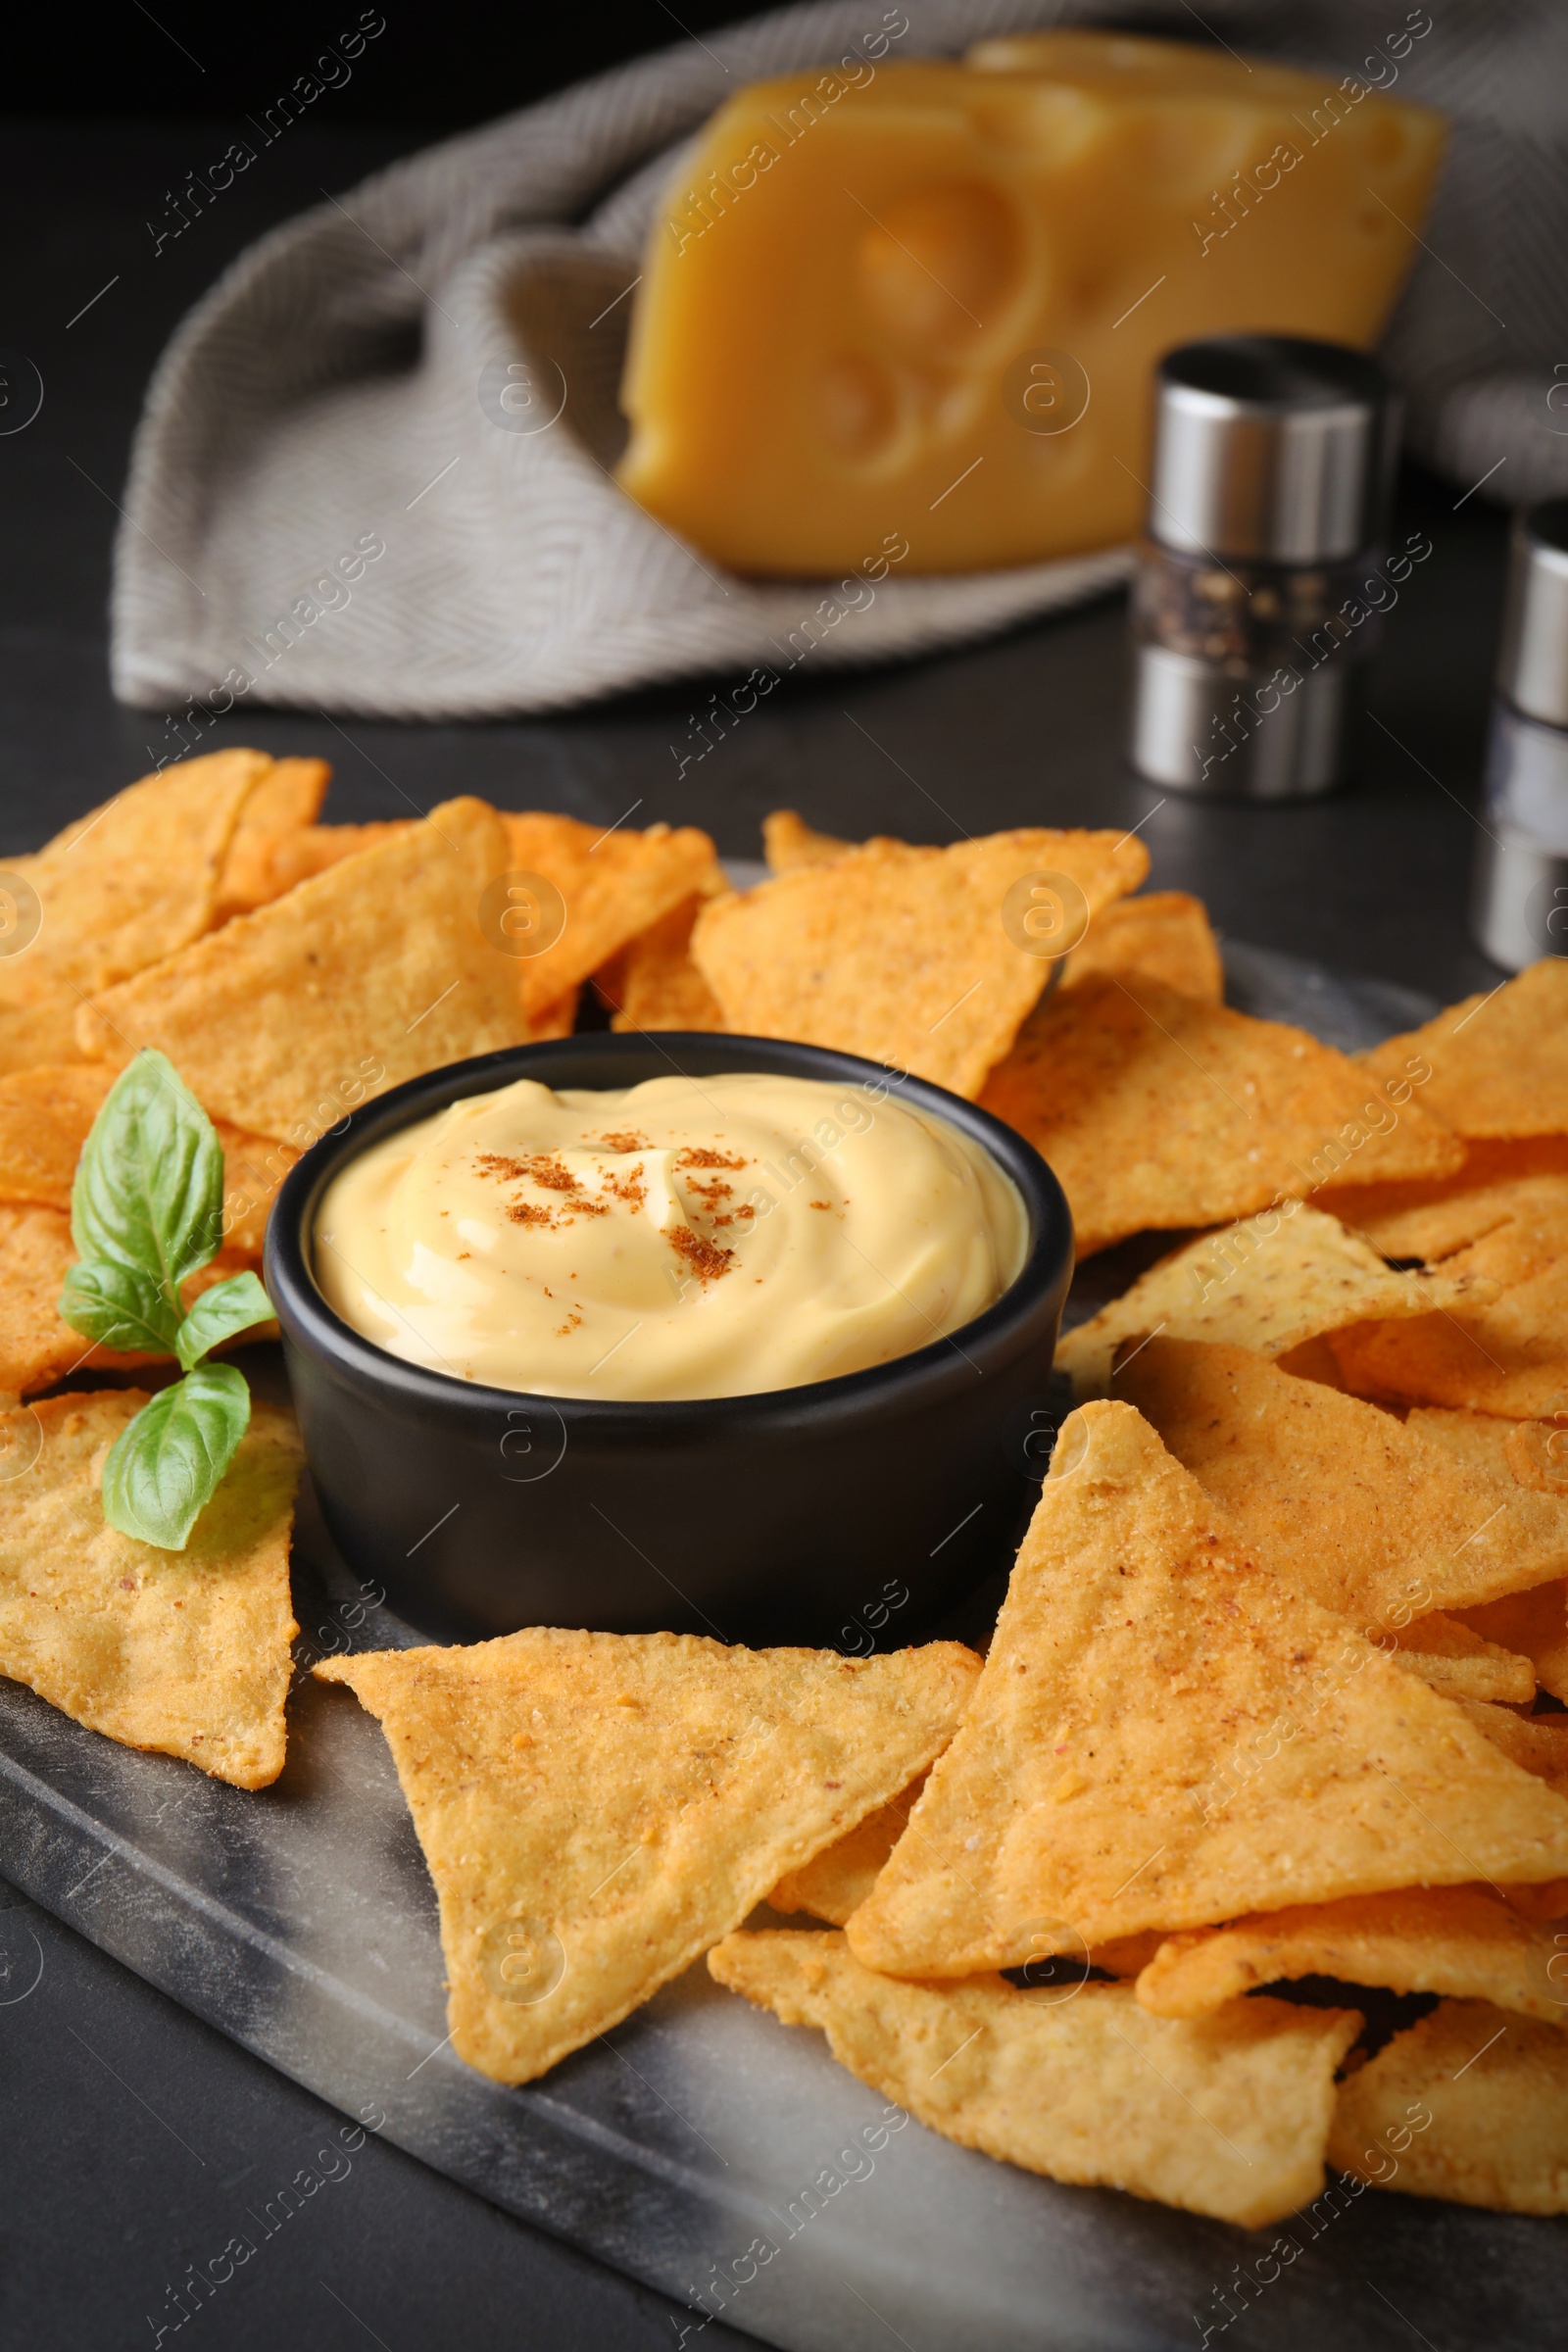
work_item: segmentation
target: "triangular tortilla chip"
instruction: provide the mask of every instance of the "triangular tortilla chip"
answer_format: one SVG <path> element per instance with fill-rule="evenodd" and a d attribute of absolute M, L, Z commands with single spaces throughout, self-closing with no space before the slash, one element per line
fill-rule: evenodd
<path fill-rule="evenodd" d="M 992 1975 L 956 1986 L 897 1983 L 862 1968 L 840 1934 L 766 1931 L 733 1935 L 708 1955 L 711 1976 L 789 2024 L 821 2029 L 838 2063 L 948 2138 L 1064 2182 L 1114 2185 L 1140 2196 L 1253 2228 L 1281 2218 L 1320 2191 L 1336 2067 L 1360 2029 L 1359 2014 L 1261 1999 L 1192 2026 L 1152 2018 L 1140 2008 L 1131 1985 L 1086 1984 L 1070 1997 L 1019 1989 Z"/>
<path fill-rule="evenodd" d="M 98 1062 L 32 1068 L 0 1078 L 0 1202 L 27 1202 L 69 1212 L 77 1160 L 102 1102 L 120 1073 L 110 1064 Z M 279 1183 L 300 1154 L 292 1149 L 218 1120 L 214 1124 L 225 1157 L 224 1246 L 229 1256 L 260 1260 L 268 1212 Z"/>
<path fill-rule="evenodd" d="M 1197 1000 L 1217 1004 L 1223 1000 L 1224 973 L 1218 944 L 1201 902 L 1183 892 L 1168 891 L 1140 894 L 1108 905 L 1092 923 L 1082 943 L 1070 953 L 1060 986 L 1066 991 L 1092 976 L 1111 973 L 1148 978 Z"/>
<path fill-rule="evenodd" d="M 301 883 L 367 849 L 413 832 L 418 819 L 392 819 L 350 824 L 312 825 L 278 838 L 271 854 L 268 898 L 261 903 L 269 903 Z"/>
<path fill-rule="evenodd" d="M 24 1069 L 0 1077 L 0 1200 L 35 1203 L 69 1211 L 76 1163 L 93 1122 L 119 1072 L 106 1062 L 77 1062 Z"/>
<path fill-rule="evenodd" d="M 66 1274 L 78 1257 L 66 1211 L 27 1204 L 0 1203 L 0 1399 L 40 1391 L 80 1370 L 126 1371 L 161 1359 L 145 1352 L 121 1352 L 90 1343 L 61 1319 L 58 1302 Z M 182 1297 L 187 1307 L 202 1291 L 254 1265 L 253 1257 L 226 1250 L 182 1285 Z M 245 1343 L 268 1336 L 267 1327 L 242 1334 Z"/>
<path fill-rule="evenodd" d="M 0 1073 L 20 1072 L 43 1065 L 61 1065 L 80 1058 L 76 1038 L 76 1016 L 83 998 L 74 988 L 64 988 L 59 995 L 29 1004 L 0 1003 Z"/>
<path fill-rule="evenodd" d="M 1568 1700 L 1568 1584 L 1559 1581 L 1463 1611 L 1459 1620 L 1466 1630 L 1529 1660 L 1536 1680 L 1556 1698 Z"/>
<path fill-rule="evenodd" d="M 1560 1714 L 1537 1717 L 1523 1717 L 1506 1706 L 1461 1701 L 1468 1719 L 1499 1747 L 1512 1761 L 1543 1779 L 1560 1794 L 1568 1796 L 1568 1717 Z M 1512 1887 L 1510 1895 L 1525 1891 Z"/>
<path fill-rule="evenodd" d="M 0 1485 L 0 1674 L 25 1684 L 72 1718 L 126 1745 L 176 1755 L 240 1788 L 260 1788 L 276 1779 L 284 1759 L 284 1703 L 292 1670 L 289 1542 L 302 1451 L 292 1415 L 258 1401 L 239 1450 L 180 1552 L 123 1537 L 104 1521 L 99 1485 L 106 1450 L 149 1397 L 135 1389 L 67 1395 L 0 1415 L 0 1445 L 13 1465 L 37 1450 L 25 1472 Z"/>
<path fill-rule="evenodd" d="M 1195 1927 L 1287 1905 L 1419 1884 L 1545 1880 L 1568 1869 L 1568 1803 L 1505 1759 L 1452 1705 L 1252 1559 L 1215 1506 L 1130 1405 L 1087 1405 L 1065 1422 L 975 1693 L 869 1900 L 848 1923 L 857 1956 L 893 1974 L 956 1976 L 1159 1927 Z"/>
<path fill-rule="evenodd" d="M 1432 1689 L 1450 1698 L 1528 1705 L 1536 1698 L 1538 1679 L 1532 1659 L 1519 1648 L 1505 1645 L 1473 1630 L 1466 1617 L 1434 1611 L 1392 1633 L 1394 1647 L 1388 1647 L 1388 1634 L 1374 1627 L 1365 1628 L 1394 1663 L 1419 1675 Z M 1541 1590 L 1557 1591 L 1553 1585 Z"/>
<path fill-rule="evenodd" d="M 1568 1717 L 1559 1715 L 1526 1718 L 1507 1706 L 1459 1700 L 1470 1721 L 1497 1745 L 1512 1761 L 1541 1778 L 1560 1794 L 1568 1797 Z M 1568 1878 L 1527 1886 L 1510 1886 L 1503 1888 L 1504 1899 L 1524 1917 L 1551 1921 L 1568 1915 Z"/>
<path fill-rule="evenodd" d="M 1568 2038 L 1556 2027 L 1522 2018 L 1483 2001 L 1447 2000 L 1391 2042 L 1341 2085 L 1328 2143 L 1329 2160 L 1341 2173 L 1389 2189 L 1513 2213 L 1544 2215 L 1568 2212 Z"/>
<path fill-rule="evenodd" d="M 1333 1334 L 1332 1347 L 1346 1386 L 1359 1395 L 1400 1402 L 1452 1407 L 1512 1418 L 1568 1413 L 1568 1200 L 1536 1202 L 1445 1262 L 1444 1274 L 1488 1285 L 1474 1298 L 1397 1325 L 1369 1319 Z"/>
<path fill-rule="evenodd" d="M 690 954 L 691 933 L 705 901 L 693 896 L 624 949 L 615 970 L 599 984 L 614 1007 L 611 1027 L 618 1033 L 643 1033 L 660 1031 L 723 1032 L 725 1025 L 722 1011 Z"/>
<path fill-rule="evenodd" d="M 1092 975 L 1040 1004 L 984 1089 L 981 1104 L 1021 1132 L 1046 1157 L 1068 1194 L 1081 1257 L 1137 1232 L 1206 1225 L 1247 1215 L 1279 1199 L 1308 1195 L 1331 1175 L 1361 1181 L 1448 1174 L 1462 1163 L 1463 1148 L 1411 1102 L 1397 1112 L 1351 1060 L 1298 1029 L 1197 1001 L 1136 971 Z"/>
<path fill-rule="evenodd" d="M 424 823 L 362 851 L 247 916 L 241 916 L 82 1008 L 77 1032 L 82 1048 L 122 1066 L 142 1045 L 163 1050 L 211 1114 L 300 1147 L 313 1142 L 356 1103 L 423 1071 L 521 1041 L 527 1032 L 517 1003 L 515 962 L 484 938 L 476 911 L 485 884 L 507 865 L 506 833 L 492 808 L 466 798 L 440 806 Z"/>
<path fill-rule="evenodd" d="M 517 958 L 515 968 L 526 1011 L 533 1016 L 588 977 L 633 938 L 706 885 L 716 861 L 712 840 L 698 828 L 656 825 L 643 832 L 586 824 L 562 814 L 540 813 L 505 814 L 510 869 L 538 874 L 556 887 L 564 906 L 565 925 L 559 938 L 539 956 Z"/>
<path fill-rule="evenodd" d="M 1065 876 L 1090 915 L 1142 881 L 1149 859 L 1139 840 L 1106 833 L 1024 829 L 934 850 L 880 839 L 858 847 L 829 864 L 805 866 L 705 907 L 693 935 L 693 953 L 733 1032 L 794 1039 L 863 1055 L 975 1097 L 1051 977 L 1052 962 L 1015 943 L 1004 914 L 1008 891 L 1034 874 Z"/>
<path fill-rule="evenodd" d="M 1342 1218 L 1387 1258 L 1438 1262 L 1476 1242 L 1539 1200 L 1561 1198 L 1568 1187 L 1568 1137 L 1554 1136 L 1518 1142 L 1470 1143 L 1464 1166 L 1451 1179 L 1360 1187 L 1332 1185 L 1320 1188 L 1314 1204 Z"/>
<path fill-rule="evenodd" d="M 1405 1426 L 1456 1457 L 1465 1468 L 1494 1479 L 1510 1495 L 1508 1520 L 1543 1508 L 1568 1519 L 1568 1434 L 1545 1424 L 1438 1408 L 1416 1408 Z M 1528 1658 L 1538 1681 L 1558 1699 L 1568 1695 L 1568 1583 L 1542 1583 L 1520 1573 L 1508 1594 L 1464 1606 L 1458 1620 L 1466 1630 Z"/>
<path fill-rule="evenodd" d="M 0 960 L 0 1072 L 79 1059 L 74 1024 L 82 996 L 114 984 L 176 951 L 210 927 L 229 842 L 249 796 L 273 765 L 266 754 L 238 750 L 217 753 L 156 772 L 73 823 L 36 855 L 7 859 L 8 890 L 32 896 L 18 913 L 33 936 Z"/>
<path fill-rule="evenodd" d="M 313 827 L 331 778 L 331 764 L 319 759 L 292 758 L 274 760 L 251 792 L 230 841 L 221 870 L 213 918 L 215 926 L 270 901 L 284 886 L 274 873 L 274 862 L 285 855 L 293 838 Z"/>
<path fill-rule="evenodd" d="M 1568 1574 L 1568 1503 L 1522 1488 L 1504 1463 L 1467 1460 L 1378 1407 L 1286 1373 L 1253 1350 L 1164 1336 L 1140 1348 L 1113 1378 L 1113 1394 L 1137 1407 L 1236 1525 L 1248 1546 L 1308 1596 L 1352 1618 L 1361 1629 L 1409 1627 L 1435 1609 L 1466 1608 Z"/>
<path fill-rule="evenodd" d="M 909 1813 L 925 1786 L 926 1774 L 922 1772 L 906 1789 L 802 1867 L 784 1877 L 766 1897 L 770 1908 L 785 1914 L 801 1912 L 841 1927 L 868 1896 L 881 1870 L 907 1824 Z"/>
<path fill-rule="evenodd" d="M 774 875 L 801 868 L 831 863 L 859 844 L 813 830 L 794 810 L 780 809 L 763 817 L 761 828 L 764 859 Z"/>
<path fill-rule="evenodd" d="M 1423 1085 L 1422 1102 L 1459 1135 L 1476 1140 L 1568 1134 L 1568 959 L 1546 956 L 1498 989 L 1463 1000 L 1415 1031 L 1389 1040 L 1360 1057 L 1378 1077 L 1407 1071 L 1412 1061 L 1430 1062 L 1431 1076 Z"/>
<path fill-rule="evenodd" d="M 43 919 L 34 945 L 0 963 L 0 1002 L 28 1002 L 52 993 L 65 981 L 88 990 L 102 989 L 161 959 L 199 936 L 210 924 L 228 849 L 247 801 L 275 764 L 266 753 L 232 749 L 172 765 L 128 787 L 103 806 L 68 826 L 37 854 L 8 864 L 37 891 Z"/>
<path fill-rule="evenodd" d="M 427 1648 L 335 1659 L 316 1669 L 321 1679 L 346 1682 L 382 1721 L 439 1898 L 454 2047 L 498 2082 L 524 2082 L 615 2024 L 742 1920 L 774 1884 L 897 1792 L 946 1742 L 979 1668 L 973 1653 L 949 1642 L 861 1661 L 801 1648 L 752 1652 L 694 1636 L 613 1636 L 540 1629 L 456 1649 Z"/>
<path fill-rule="evenodd" d="M 1120 1298 L 1059 1340 L 1055 1363 L 1070 1373 L 1079 1401 L 1109 1393 L 1113 1363 L 1130 1343 L 1155 1336 L 1230 1343 L 1272 1358 L 1283 1357 L 1316 1336 L 1370 1317 L 1420 1316 L 1460 1304 L 1475 1287 L 1444 1277 L 1396 1272 L 1341 1222 L 1304 1203 L 1287 1200 L 1260 1215 L 1200 1238 L 1160 1260 Z"/>
<path fill-rule="evenodd" d="M 783 1913 L 804 1913 L 842 1927 L 870 1895 L 877 1878 L 906 1827 L 928 1776 L 923 1772 L 906 1789 L 799 1870 L 788 1874 L 767 1896 L 768 1907 Z M 1136 1978 L 1152 1957 L 1163 1937 L 1154 1933 L 1116 1939 L 1068 1956 L 1064 1973 L 1071 1982 L 1071 1970 L 1092 1966 L 1113 1976 Z"/>
<path fill-rule="evenodd" d="M 1568 1506 L 1568 1427 L 1556 1420 L 1520 1419 L 1443 1407 L 1413 1407 L 1405 1423 L 1474 1469 Z"/>
<path fill-rule="evenodd" d="M 727 895 L 730 885 L 715 858 L 701 891 L 688 897 L 631 940 L 594 973 L 596 992 L 612 1010 L 612 1028 L 619 1033 L 676 1030 L 722 1032 L 723 1014 L 690 953 L 691 932 L 707 900 Z"/>
<path fill-rule="evenodd" d="M 1188 1934 L 1167 1939 L 1137 1981 L 1137 2001 L 1153 2015 L 1175 2019 L 1200 2019 L 1262 1986 L 1314 1975 L 1404 1993 L 1436 1993 L 1478 1999 L 1553 2024 L 1568 2025 L 1568 1991 L 1547 1973 L 1558 1949 L 1551 1929 L 1524 1920 L 1501 1897 L 1483 1886 L 1413 1888 L 1257 1915 L 1210 1933 Z"/>
<path fill-rule="evenodd" d="M 564 997 L 539 1009 L 532 1018 L 529 1031 L 530 1039 L 538 1041 L 567 1037 L 574 1033 L 581 988 L 573 986 Z"/>

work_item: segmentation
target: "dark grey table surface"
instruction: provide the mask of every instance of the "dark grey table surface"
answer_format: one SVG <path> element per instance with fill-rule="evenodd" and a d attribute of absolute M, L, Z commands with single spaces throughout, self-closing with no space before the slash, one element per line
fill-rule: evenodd
<path fill-rule="evenodd" d="M 1502 514 L 1426 476 L 1402 486 L 1398 529 L 1424 528 L 1434 545 L 1390 620 L 1356 787 L 1318 805 L 1269 809 L 1164 800 L 1124 770 L 1124 616 L 1120 597 L 959 654 L 900 667 L 789 681 L 728 741 L 677 782 L 675 755 L 707 687 L 642 695 L 564 716 L 501 725 L 416 728 L 253 710 L 215 738 L 334 760 L 333 817 L 398 816 L 465 789 L 511 807 L 703 823 L 727 857 L 756 857 L 760 815 L 784 804 L 832 831 L 932 841 L 1020 823 L 1141 824 L 1157 884 L 1197 891 L 1227 934 L 1452 998 L 1497 978 L 1467 941 L 1464 910 L 1503 562 Z M 0 445 L 0 855 L 29 848 L 149 767 L 171 744 L 163 714 L 119 710 L 109 697 L 105 651 L 110 554 L 130 434 L 147 375 L 173 323 L 237 250 L 272 223 L 426 140 L 421 130 L 302 122 L 220 206 L 154 261 L 143 220 L 233 126 L 213 122 L 8 122 L 0 147 L 7 250 L 0 345 L 32 361 L 45 385 L 40 416 Z M 36 2352 L 87 2352 L 156 2342 L 167 2288 L 224 2237 L 248 2196 L 295 2172 L 338 2118 L 0 1885 L 0 2343 Z M 497 2211 L 387 2145 L 368 2138 L 348 2178 L 302 2216 L 295 2240 L 239 2277 L 207 2334 L 228 2352 L 381 2344 L 384 2352 L 674 2346 L 685 2314 Z M 711 2324 L 714 2348 L 743 2339 Z"/>

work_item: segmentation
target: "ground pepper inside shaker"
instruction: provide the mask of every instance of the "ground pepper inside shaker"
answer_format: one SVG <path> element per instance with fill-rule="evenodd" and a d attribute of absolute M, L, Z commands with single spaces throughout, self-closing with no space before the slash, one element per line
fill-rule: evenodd
<path fill-rule="evenodd" d="M 1508 588 L 1488 748 L 1485 828 L 1477 843 L 1471 922 L 1475 941 L 1493 960 L 1514 971 L 1545 955 L 1568 956 L 1568 500 L 1554 500 L 1519 513 L 1513 528 Z"/>
<path fill-rule="evenodd" d="M 1132 760 L 1142 775 L 1171 788 L 1259 799 L 1302 798 L 1331 789 L 1346 773 L 1348 725 L 1393 592 L 1384 576 L 1380 541 L 1397 409 L 1377 364 L 1342 346 L 1288 337 L 1229 336 L 1183 345 L 1160 365 L 1148 529 L 1131 606 L 1136 662 Z"/>

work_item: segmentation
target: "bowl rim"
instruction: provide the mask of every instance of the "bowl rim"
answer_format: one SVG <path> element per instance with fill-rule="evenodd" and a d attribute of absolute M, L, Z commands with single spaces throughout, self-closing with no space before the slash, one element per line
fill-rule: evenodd
<path fill-rule="evenodd" d="M 901 1388 L 939 1385 L 979 1369 L 956 1340 L 967 1336 L 972 1348 L 1004 1354 L 1054 1293 L 1064 1297 L 1074 1266 L 1074 1233 L 1066 1198 L 1052 1168 L 1021 1134 L 966 1099 L 892 1065 L 802 1042 L 722 1033 L 592 1031 L 562 1039 L 526 1042 L 421 1073 L 359 1106 L 306 1149 L 279 1188 L 267 1226 L 264 1278 L 286 1340 L 363 1385 L 380 1385 L 411 1405 L 507 1415 L 521 1408 L 553 1413 L 585 1429 L 618 1422 L 650 1434 L 680 1416 L 718 1427 L 770 1408 L 776 1416 L 874 1403 Z M 376 1142 L 470 1095 L 494 1092 L 523 1076 L 569 1087 L 573 1079 L 550 1074 L 587 1052 L 646 1057 L 651 1047 L 676 1075 L 721 1075 L 709 1058 L 715 1053 L 739 1054 L 735 1070 L 810 1077 L 880 1091 L 952 1125 L 986 1150 L 1019 1189 L 1030 1221 L 1024 1263 L 998 1300 L 956 1331 L 879 1364 L 813 1382 L 719 1396 L 644 1399 L 572 1396 L 470 1382 L 395 1354 L 356 1330 L 330 1306 L 316 1282 L 307 1242 L 322 1193 L 339 1170 Z M 707 1070 L 684 1067 L 683 1054 L 710 1062 Z"/>

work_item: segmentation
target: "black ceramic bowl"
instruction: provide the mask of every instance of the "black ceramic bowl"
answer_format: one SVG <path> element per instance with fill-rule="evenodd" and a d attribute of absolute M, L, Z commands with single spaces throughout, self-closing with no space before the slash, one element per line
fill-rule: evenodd
<path fill-rule="evenodd" d="M 782 1041 L 682 1033 L 588 1035 L 503 1051 L 428 1073 L 365 1105 L 307 1152 L 284 1183 L 270 1221 L 266 1263 L 311 1468 L 326 1524 L 352 1568 L 384 1584 L 394 1606 L 419 1626 L 446 1638 L 500 1634 L 529 1625 L 708 1632 L 733 1642 L 803 1642 L 864 1650 L 900 1642 L 1010 1556 L 1037 1492 L 1049 1442 L 1048 1378 L 1072 1264 L 1072 1222 L 1059 1185 L 1039 1155 L 1014 1132 L 960 1098 L 857 1057 Z M 1018 1186 L 1030 1218 L 1026 1263 L 1002 1299 L 953 1337 L 868 1370 L 796 1388 L 739 1396 L 668 1402 L 556 1398 L 474 1385 L 400 1359 L 355 1332 L 328 1307 L 312 1278 L 311 1238 L 323 1189 L 347 1161 L 390 1133 L 463 1099 L 529 1076 L 555 1088 L 620 1089 L 674 1071 L 695 1076 L 753 1070 L 890 1090 L 904 1105 L 943 1119 L 986 1148 Z"/>

